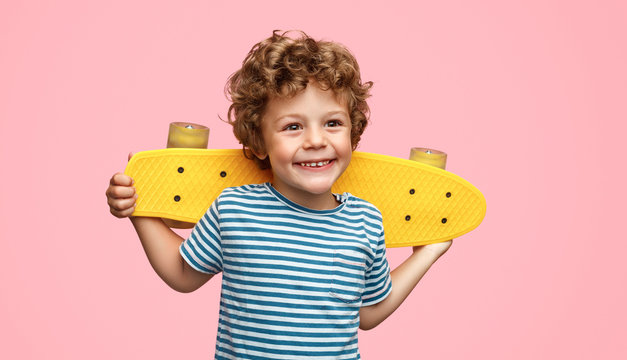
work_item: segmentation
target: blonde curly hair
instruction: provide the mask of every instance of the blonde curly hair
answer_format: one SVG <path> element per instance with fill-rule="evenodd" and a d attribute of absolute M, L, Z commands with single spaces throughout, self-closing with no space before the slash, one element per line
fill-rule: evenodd
<path fill-rule="evenodd" d="M 281 33 L 275 29 L 272 36 L 254 45 L 244 60 L 241 68 L 230 76 L 225 87 L 225 94 L 232 103 L 228 111 L 228 121 L 233 127 L 234 134 L 242 145 L 246 156 L 255 160 L 261 169 L 271 167 L 268 158 L 260 160 L 252 153 L 266 153 L 261 130 L 261 121 L 267 103 L 271 97 L 292 97 L 305 89 L 311 79 L 315 79 L 324 90 L 330 89 L 347 104 L 351 121 L 351 142 L 353 150 L 357 147 L 362 134 L 367 125 L 370 113 L 366 100 L 370 95 L 369 91 L 373 84 L 371 81 L 362 83 L 358 63 L 348 49 L 338 43 L 326 41 L 316 41 L 300 30 L 300 38 L 287 37 L 289 31 Z"/>

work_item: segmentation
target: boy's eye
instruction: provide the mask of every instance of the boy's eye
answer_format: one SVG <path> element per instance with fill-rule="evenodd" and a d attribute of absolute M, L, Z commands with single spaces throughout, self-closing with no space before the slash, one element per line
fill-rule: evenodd
<path fill-rule="evenodd" d="M 291 131 L 300 130 L 301 128 L 302 127 L 298 124 L 289 124 L 283 129 L 286 130 Z"/>
<path fill-rule="evenodd" d="M 342 124 L 341 121 L 337 120 L 331 120 L 326 123 L 327 128 L 328 127 L 336 127 L 341 125 Z"/>

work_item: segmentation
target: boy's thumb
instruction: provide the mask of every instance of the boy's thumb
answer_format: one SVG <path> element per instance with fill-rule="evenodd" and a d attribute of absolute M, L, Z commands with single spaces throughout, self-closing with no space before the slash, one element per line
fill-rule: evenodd
<path fill-rule="evenodd" d="M 135 153 L 131 152 L 128 154 L 128 161 L 130 161 L 130 160 L 134 154 Z"/>

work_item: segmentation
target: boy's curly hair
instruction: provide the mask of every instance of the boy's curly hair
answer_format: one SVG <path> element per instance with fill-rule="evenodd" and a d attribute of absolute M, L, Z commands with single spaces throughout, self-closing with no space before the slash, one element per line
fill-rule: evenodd
<path fill-rule="evenodd" d="M 248 149 L 258 153 L 265 153 L 265 148 L 261 131 L 261 120 L 268 100 L 272 97 L 291 97 L 305 89 L 310 79 L 315 79 L 324 90 L 331 89 L 347 103 L 351 121 L 351 143 L 354 151 L 368 122 L 370 112 L 366 100 L 370 95 L 369 91 L 374 83 L 370 82 L 362 83 L 358 63 L 348 49 L 338 43 L 326 41 L 316 41 L 300 30 L 300 38 L 291 38 L 285 35 L 289 32 L 280 33 L 275 29 L 271 37 L 254 45 L 244 60 L 241 68 L 230 76 L 225 87 L 225 94 L 232 103 L 228 111 L 228 122 L 232 125 L 235 136 L 243 146 L 245 155 L 249 158 L 253 158 L 262 169 L 270 167 L 268 158 L 262 161 L 252 154 Z"/>

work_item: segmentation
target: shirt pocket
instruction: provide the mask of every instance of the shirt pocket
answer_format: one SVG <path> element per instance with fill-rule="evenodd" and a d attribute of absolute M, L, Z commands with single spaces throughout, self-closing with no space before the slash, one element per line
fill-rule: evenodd
<path fill-rule="evenodd" d="M 346 303 L 355 303 L 361 300 L 361 297 L 364 290 L 365 282 L 365 262 L 363 253 L 353 250 L 334 250 L 333 265 L 331 286 L 329 291 L 330 295 Z"/>

